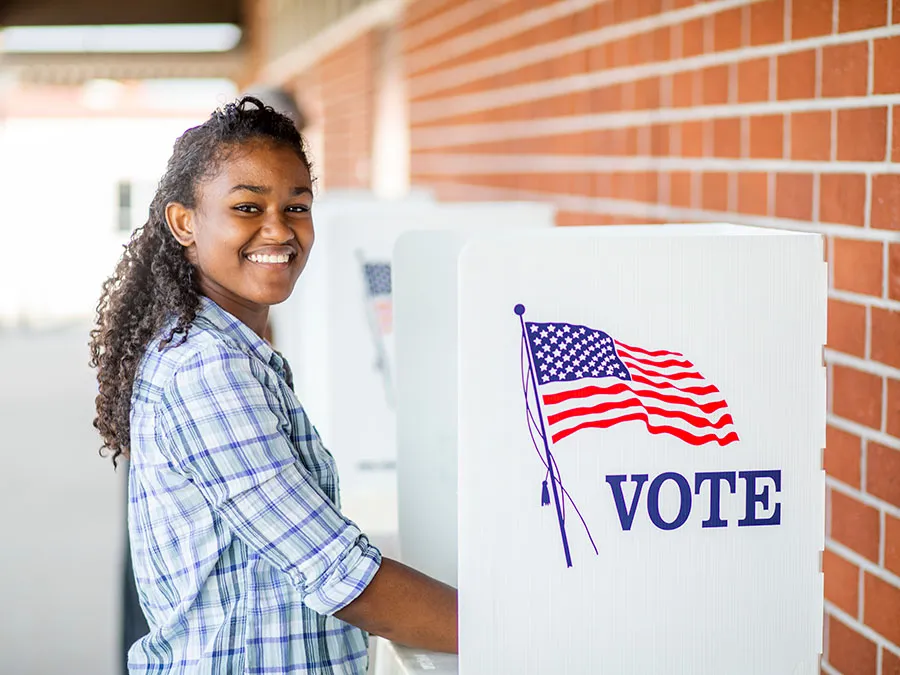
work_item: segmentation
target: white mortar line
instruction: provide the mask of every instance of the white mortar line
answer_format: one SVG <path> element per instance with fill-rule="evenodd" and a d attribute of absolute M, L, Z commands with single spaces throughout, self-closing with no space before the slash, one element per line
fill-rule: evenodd
<path fill-rule="evenodd" d="M 862 425 L 857 423 L 837 416 L 830 412 L 827 418 L 828 424 L 842 430 L 877 442 L 882 445 L 898 450 L 900 450 L 900 439 Z"/>
<path fill-rule="evenodd" d="M 403 47 L 410 53 L 417 45 L 445 34 L 455 28 L 481 16 L 511 1 L 512 0 L 494 0 L 490 3 L 483 0 L 471 0 L 471 1 L 457 6 L 407 29 Z"/>
<path fill-rule="evenodd" d="M 872 323 L 871 306 L 870 304 L 865 307 L 864 345 L 864 358 L 868 361 L 871 357 L 871 336 L 872 332 L 871 329 Z"/>
<path fill-rule="evenodd" d="M 624 200 L 480 186 L 474 186 L 453 182 L 445 185 L 462 196 L 482 195 L 487 198 L 522 199 L 553 203 L 562 209 L 590 213 L 613 214 L 640 218 L 644 217 L 687 222 L 733 222 L 756 226 L 820 234 L 865 241 L 880 241 L 887 237 L 900 236 L 892 231 L 881 231 L 836 224 L 816 223 L 790 219 L 711 211 L 695 208 L 680 208 L 658 203 L 654 204 Z"/>
<path fill-rule="evenodd" d="M 848 614 L 829 601 L 825 600 L 825 607 L 827 612 L 858 633 L 862 635 L 879 646 L 892 645 L 886 638 Z"/>
<path fill-rule="evenodd" d="M 834 384 L 833 375 L 834 367 L 832 363 L 826 363 L 826 383 L 827 389 L 826 393 L 827 397 L 826 411 L 826 420 L 833 409 L 834 389 Z M 824 358 L 824 346 L 823 348 L 823 360 Z"/>
<path fill-rule="evenodd" d="M 856 618 L 859 620 L 863 620 L 865 607 L 864 599 L 865 595 L 865 572 L 861 568 L 858 573 L 857 586 L 858 595 L 857 612 Z"/>
<path fill-rule="evenodd" d="M 886 582 L 896 586 L 900 586 L 900 578 L 882 567 L 866 558 L 855 551 L 832 539 L 826 539 L 826 549 L 838 555 L 857 566 L 862 570 Z"/>
<path fill-rule="evenodd" d="M 409 53 L 406 57 L 410 73 L 414 73 L 454 59 L 478 49 L 507 38 L 517 35 L 555 20 L 575 13 L 581 10 L 608 0 L 561 0 L 555 3 L 524 12 L 504 21 L 480 28 L 455 38 Z M 596 33 L 610 29 L 599 29 Z M 411 82 L 418 80 L 413 76 Z"/>
<path fill-rule="evenodd" d="M 754 172 L 829 174 L 900 174 L 900 163 L 849 161 L 844 162 L 765 159 L 664 157 L 648 155 L 613 156 L 515 153 L 502 154 L 452 152 L 448 153 L 418 153 L 413 158 L 414 169 L 434 175 L 470 175 L 551 173 L 659 171 Z M 900 232 L 892 230 L 883 231 L 895 234 L 895 240 L 900 242 Z"/>
<path fill-rule="evenodd" d="M 890 266 L 889 245 L 885 244 L 883 252 L 883 272 L 882 276 L 883 280 L 882 289 L 883 297 L 888 299 L 889 295 L 890 275 Z"/>
<path fill-rule="evenodd" d="M 845 302 L 868 307 L 876 307 L 890 311 L 900 312 L 900 301 L 880 298 L 841 290 L 830 290 L 829 297 Z"/>
<path fill-rule="evenodd" d="M 837 161 L 838 149 L 838 122 L 839 112 L 836 110 L 832 110 L 830 117 L 830 161 L 835 162 Z"/>
<path fill-rule="evenodd" d="M 821 184 L 821 175 L 817 172 L 813 174 L 813 192 L 812 197 L 813 201 L 812 208 L 812 222 L 819 222 L 820 218 Z M 830 251 L 831 247 L 829 243 L 829 254 L 828 261 L 834 261 Z M 829 270 L 833 270 L 833 264 L 829 264 Z M 829 283 L 829 287 L 833 287 L 833 283 Z"/>
<path fill-rule="evenodd" d="M 835 491 L 855 499 L 879 511 L 883 511 L 895 517 L 899 517 L 900 509 L 867 493 L 861 492 L 855 488 L 844 483 L 831 476 L 826 476 L 826 485 Z M 886 570 L 882 570 L 878 573 L 891 579 L 894 584 L 900 586 L 900 578 Z M 873 571 L 879 569 L 875 563 L 870 562 Z"/>
<path fill-rule="evenodd" d="M 652 109 L 605 113 L 471 124 L 453 124 L 412 128 L 413 149 L 448 147 L 500 140 L 558 135 L 602 129 L 624 128 L 642 125 L 737 117 L 743 115 L 764 115 L 866 108 L 900 104 L 900 93 L 871 96 L 759 102 L 728 105 L 699 106 L 686 108 Z"/>
<path fill-rule="evenodd" d="M 455 86 L 477 79 L 500 74 L 562 56 L 669 26 L 680 25 L 688 21 L 761 0 L 714 0 L 695 6 L 637 20 L 604 27 L 577 35 L 469 64 L 447 68 L 434 73 L 412 77 L 409 83 L 412 98 Z M 522 26 L 532 26 L 532 12 L 550 10 L 544 8 L 527 13 L 503 23 L 492 26 L 472 39 L 473 34 L 464 36 L 457 41 L 441 44 L 423 51 L 432 53 L 408 56 L 410 72 L 432 66 L 506 37 L 522 32 Z"/>
<path fill-rule="evenodd" d="M 792 37 L 792 0 L 785 0 L 784 5 L 784 19 L 783 17 L 785 32 L 785 41 L 791 41 Z"/>
<path fill-rule="evenodd" d="M 896 368 L 874 361 L 868 360 L 826 348 L 826 359 L 831 362 L 858 370 L 881 377 L 886 377 L 896 379 L 900 378 L 900 369 Z"/>
<path fill-rule="evenodd" d="M 864 438 L 861 440 L 860 457 L 860 491 L 864 493 L 867 492 L 867 459 L 868 439 Z"/>
<path fill-rule="evenodd" d="M 872 95 L 874 92 L 874 40 L 869 37 L 867 48 L 867 83 L 866 87 L 867 95 Z"/>
<path fill-rule="evenodd" d="M 750 47 L 619 68 L 598 70 L 594 72 L 500 88 L 482 92 L 444 97 L 411 104 L 411 119 L 414 123 L 423 121 L 559 96 L 652 77 L 700 70 L 707 67 L 787 54 L 816 49 L 817 73 L 821 74 L 821 47 L 845 44 L 900 35 L 900 26 L 891 26 L 835 35 L 830 35 L 789 42 Z M 493 75 L 500 74 L 598 45 L 578 43 L 577 48 L 563 50 L 557 55 L 549 47 L 584 38 L 583 35 L 513 53 L 482 62 L 460 66 L 447 73 L 459 72 L 446 85 L 426 87 L 427 82 L 416 85 L 414 77 L 410 84 L 410 92 L 413 99 L 441 90 Z M 442 73 L 420 76 L 419 80 L 441 77 Z M 484 63 L 495 66 L 482 72 L 477 68 Z M 817 77 L 817 99 L 821 93 L 821 77 Z M 777 68 L 770 68 L 770 77 L 777 80 Z M 776 89 L 772 88 L 770 95 L 774 98 Z M 530 55 L 540 49 L 537 57 Z"/>

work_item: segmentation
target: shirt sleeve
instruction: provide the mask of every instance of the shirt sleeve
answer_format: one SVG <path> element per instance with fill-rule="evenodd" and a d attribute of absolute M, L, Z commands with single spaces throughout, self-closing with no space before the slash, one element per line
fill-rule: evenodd
<path fill-rule="evenodd" d="M 287 432 L 289 422 L 276 393 L 265 385 L 265 367 L 240 350 L 224 344 L 216 344 L 193 355 L 181 365 L 165 389 L 158 408 L 158 419 L 174 466 L 195 484 L 210 504 L 249 548 L 290 577 L 308 607 L 321 614 L 332 615 L 359 596 L 380 567 L 381 555 L 354 523 L 345 518 L 321 489 L 306 467 L 299 461 Z"/>

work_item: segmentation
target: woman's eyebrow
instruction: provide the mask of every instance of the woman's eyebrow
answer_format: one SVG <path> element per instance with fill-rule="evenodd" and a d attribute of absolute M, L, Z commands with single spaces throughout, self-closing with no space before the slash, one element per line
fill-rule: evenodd
<path fill-rule="evenodd" d="M 262 186 L 246 184 L 237 184 L 230 189 L 229 193 L 244 190 L 259 194 L 267 194 L 271 192 L 271 188 L 267 186 Z M 312 195 L 311 187 L 303 186 L 292 188 L 291 193 L 293 195 L 308 194 Z"/>
<path fill-rule="evenodd" d="M 233 192 L 237 191 L 244 190 L 252 192 L 259 194 L 265 194 L 271 191 L 269 187 L 245 184 L 237 184 L 231 188 L 229 192 Z"/>

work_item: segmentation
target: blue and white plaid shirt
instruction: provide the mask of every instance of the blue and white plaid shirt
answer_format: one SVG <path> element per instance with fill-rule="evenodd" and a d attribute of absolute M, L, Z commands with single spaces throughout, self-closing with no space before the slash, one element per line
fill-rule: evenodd
<path fill-rule="evenodd" d="M 131 647 L 128 658 L 130 673 L 227 675 L 258 673 L 365 673 L 368 661 L 366 632 L 330 616 L 357 598 L 378 570 L 382 556 L 355 525 L 340 514 L 336 467 L 294 394 L 288 364 L 249 328 L 205 297 L 185 344 L 158 351 L 158 339 L 150 344 L 137 372 L 132 398 L 129 527 L 137 589 L 151 632 Z"/>

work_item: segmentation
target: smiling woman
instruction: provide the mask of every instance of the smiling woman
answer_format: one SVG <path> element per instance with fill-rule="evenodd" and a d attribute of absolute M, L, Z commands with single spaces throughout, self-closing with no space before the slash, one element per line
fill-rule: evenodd
<path fill-rule="evenodd" d="M 356 525 L 341 514 L 335 464 L 294 393 L 288 362 L 263 339 L 269 307 L 288 299 L 313 247 L 312 176 L 302 139 L 290 119 L 249 96 L 220 110 L 179 139 L 151 206 L 149 221 L 134 234 L 101 297 L 91 343 L 92 365 L 98 369 L 97 427 L 112 458 L 129 456 L 129 537 L 140 603 L 151 630 L 129 649 L 129 671 L 135 673 L 322 672 L 365 673 L 367 666 L 367 630 L 408 645 L 441 651 L 457 649 L 457 591 L 382 556 Z"/>
<path fill-rule="evenodd" d="M 261 335 L 264 329 L 269 306 L 280 303 L 288 298 L 307 261 L 314 239 L 311 211 L 313 198 L 310 172 L 306 162 L 295 150 L 268 140 L 256 139 L 234 149 L 216 176 L 200 185 L 198 191 L 202 210 L 174 202 L 167 204 L 165 215 L 174 237 L 186 248 L 186 257 L 196 270 L 198 284 L 203 294 Z"/>

